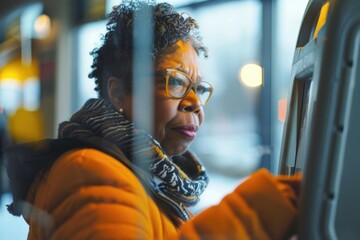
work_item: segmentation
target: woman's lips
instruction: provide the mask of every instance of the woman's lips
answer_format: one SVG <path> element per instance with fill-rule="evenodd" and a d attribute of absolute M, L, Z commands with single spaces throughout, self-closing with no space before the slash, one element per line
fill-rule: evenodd
<path fill-rule="evenodd" d="M 183 126 L 174 128 L 174 130 L 175 130 L 186 137 L 191 139 L 195 139 L 197 130 L 198 130 L 198 127 L 196 126 L 192 126 L 192 125 L 190 126 Z"/>

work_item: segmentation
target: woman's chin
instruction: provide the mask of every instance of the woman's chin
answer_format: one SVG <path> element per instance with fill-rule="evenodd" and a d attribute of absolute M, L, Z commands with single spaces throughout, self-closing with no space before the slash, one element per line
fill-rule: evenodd
<path fill-rule="evenodd" d="M 163 148 L 166 154 L 170 157 L 181 155 L 185 153 L 188 149 L 190 144 L 180 144 L 182 145 L 170 146 L 166 146 L 168 145 L 163 146 Z"/>

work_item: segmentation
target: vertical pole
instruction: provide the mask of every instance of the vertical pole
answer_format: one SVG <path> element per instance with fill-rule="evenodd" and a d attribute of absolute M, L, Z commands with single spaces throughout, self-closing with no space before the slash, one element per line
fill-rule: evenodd
<path fill-rule="evenodd" d="M 261 56 L 262 66 L 264 70 L 264 83 L 260 93 L 260 97 L 258 109 L 258 112 L 260 127 L 261 145 L 272 148 L 271 137 L 271 86 L 272 52 L 272 37 L 273 32 L 272 28 L 273 18 L 272 20 L 273 6 L 273 0 L 262 0 L 262 27 Z M 262 156 L 260 163 L 260 168 L 266 168 L 270 170 L 272 165 L 271 162 L 271 155 L 267 154 Z"/>
<path fill-rule="evenodd" d="M 72 113 L 72 99 L 73 95 L 71 91 L 73 86 L 72 81 L 72 62 L 73 64 L 71 29 L 71 10 L 70 12 L 72 2 L 68 0 L 64 1 L 59 1 L 56 3 L 58 6 L 58 11 L 57 16 L 60 23 L 61 21 L 61 27 L 58 41 L 57 45 L 56 62 L 56 70 L 55 86 L 55 114 L 54 131 L 55 137 L 57 134 L 58 124 L 63 121 L 68 120 Z"/>
<path fill-rule="evenodd" d="M 152 10 L 149 8 L 143 8 L 136 14 L 134 18 L 133 41 L 132 83 L 132 115 L 133 121 L 136 125 L 137 128 L 144 129 L 151 133 L 153 128 L 153 70 L 153 61 L 152 54 L 153 43 Z M 134 153 L 132 156 L 132 161 L 137 166 L 150 164 L 148 161 L 143 161 L 140 156 Z M 133 142 L 133 146 L 136 146 L 142 142 Z M 138 141 L 137 137 L 134 141 Z"/>
<path fill-rule="evenodd" d="M 133 87 L 132 92 L 133 106 L 132 110 L 133 120 L 137 125 L 139 127 L 146 130 L 150 133 L 152 133 L 153 127 L 153 101 L 154 83 L 153 79 L 154 71 L 154 63 L 152 54 L 153 44 L 153 20 L 152 18 L 153 14 L 151 8 L 144 8 L 135 15 L 134 24 L 134 35 L 133 42 L 134 40 L 133 71 Z"/>

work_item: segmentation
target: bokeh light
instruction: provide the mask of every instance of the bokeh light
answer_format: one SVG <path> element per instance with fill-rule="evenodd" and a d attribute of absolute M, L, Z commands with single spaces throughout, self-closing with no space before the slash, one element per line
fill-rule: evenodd
<path fill-rule="evenodd" d="M 41 38 L 45 38 L 50 33 L 51 27 L 51 21 L 50 17 L 44 14 L 42 14 L 35 20 L 34 27 L 35 32 L 37 36 Z"/>
<path fill-rule="evenodd" d="M 263 81 L 263 70 L 261 66 L 257 64 L 251 63 L 252 64 L 247 64 L 242 67 L 239 72 L 239 79 L 241 83 L 248 87 L 258 87 L 262 85 Z"/>

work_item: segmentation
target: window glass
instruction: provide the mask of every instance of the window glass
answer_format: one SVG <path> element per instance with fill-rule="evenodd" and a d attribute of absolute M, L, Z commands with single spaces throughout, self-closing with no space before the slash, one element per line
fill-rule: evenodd
<path fill-rule="evenodd" d="M 214 84 L 215 89 L 213 97 L 205 108 L 206 114 L 206 121 L 198 136 L 197 142 L 192 146 L 192 150 L 197 153 L 206 166 L 210 173 L 210 184 L 203 196 L 199 206 L 195 211 L 219 201 L 225 193 L 232 191 L 237 184 L 243 180 L 243 176 L 253 171 L 257 167 L 259 156 L 259 148 L 258 123 L 255 112 L 259 89 L 246 88 L 238 79 L 238 73 L 240 68 L 248 63 L 260 62 L 261 30 L 261 0 L 240 0 L 236 1 L 216 1 L 220 3 L 195 9 L 182 9 L 191 13 L 199 22 L 204 41 L 209 48 L 209 59 L 202 61 L 204 75 L 206 80 Z M 272 86 L 272 108 L 273 116 L 272 121 L 273 159 L 277 160 L 279 156 L 283 127 L 283 123 L 277 120 L 278 101 L 287 97 L 289 93 L 292 58 L 296 40 L 304 10 L 308 0 L 277 0 L 275 4 L 274 48 Z M 76 99 L 74 110 L 82 105 L 88 98 L 96 97 L 94 80 L 87 78 L 91 70 L 92 58 L 89 54 L 92 49 L 100 44 L 100 37 L 105 31 L 105 20 L 84 25 L 75 30 L 77 43 L 76 60 Z M 29 228 L 23 219 L 10 216 L 6 209 L 6 205 L 12 202 L 10 194 L 1 195 L 0 220 L 0 239 L 25 239 Z M 20 84 L 12 81 L 2 80 L 0 84 L 0 105 L 9 113 L 18 107 L 22 101 L 20 93 Z M 177 6 L 182 6 L 195 1 L 191 0 L 173 0 L 169 2 Z M 121 1 L 108 0 L 108 9 Z M 38 86 L 30 82 L 29 88 L 35 88 L 38 95 Z M 38 103 L 33 99 L 29 99 L 33 107 Z M 275 166 L 279 162 L 274 161 Z"/>
<path fill-rule="evenodd" d="M 211 100 L 205 108 L 206 120 L 193 145 L 192 149 L 204 163 L 208 170 L 212 182 L 202 198 L 201 203 L 195 211 L 199 210 L 206 206 L 216 203 L 226 193 L 231 191 L 243 177 L 251 173 L 257 168 L 260 157 L 258 148 L 260 143 L 256 115 L 256 102 L 260 89 L 254 89 L 244 86 L 238 77 L 240 69 L 246 64 L 260 62 L 261 31 L 261 2 L 254 0 L 245 0 L 245 1 L 221 3 L 195 9 L 180 9 L 180 11 L 188 12 L 199 22 L 201 34 L 205 45 L 209 48 L 209 58 L 201 61 L 204 79 L 214 85 L 215 90 Z M 91 69 L 92 57 L 88 54 L 99 42 L 100 34 L 105 32 L 105 21 L 83 25 L 78 32 L 78 37 L 79 87 L 77 96 L 78 100 L 77 107 L 81 106 L 88 98 L 94 96 L 94 84 L 87 76 Z"/>
<path fill-rule="evenodd" d="M 239 1 L 222 2 L 215 4 L 205 5 L 196 9 L 184 8 L 179 10 L 187 12 L 199 22 L 201 35 L 205 44 L 209 49 L 209 58 L 201 61 L 204 78 L 214 85 L 215 90 L 211 100 L 205 107 L 206 120 L 198 134 L 197 139 L 191 148 L 202 159 L 210 174 L 210 184 L 204 195 L 200 204 L 196 211 L 201 209 L 220 200 L 225 193 L 229 192 L 241 181 L 243 177 L 253 172 L 258 166 L 261 155 L 264 151 L 259 134 L 258 117 L 256 111 L 260 92 L 260 88 L 247 88 L 238 77 L 240 69 L 247 64 L 261 62 L 261 28 L 262 2 L 257 0 L 243 0 Z M 281 146 L 283 123 L 278 120 L 278 101 L 287 97 L 290 84 L 290 75 L 293 52 L 301 21 L 307 0 L 279 1 L 275 3 L 274 23 L 274 47 L 272 85 L 272 120 L 272 147 L 273 169 L 277 169 L 279 154 Z M 94 81 L 87 78 L 91 69 L 92 57 L 88 54 L 92 49 L 100 44 L 100 36 L 105 33 L 105 20 L 81 26 L 78 30 L 78 74 L 77 109 L 90 97 L 96 97 Z M 108 12 L 111 7 L 119 2 L 108 0 Z M 176 6 L 182 6 L 193 1 L 183 2 Z"/>
<path fill-rule="evenodd" d="M 244 1 L 221 3 L 195 9 L 184 9 L 198 21 L 204 44 L 209 48 L 209 58 L 202 61 L 202 73 L 205 79 L 214 85 L 214 92 L 212 98 L 205 108 L 205 122 L 198 134 L 197 139 L 192 146 L 192 150 L 197 154 L 204 163 L 210 175 L 210 184 L 203 196 L 198 209 L 217 203 L 225 193 L 232 191 L 242 178 L 255 170 L 258 166 L 260 157 L 258 147 L 260 141 L 258 133 L 258 123 L 256 113 L 256 102 L 260 89 L 246 87 L 239 79 L 239 70 L 248 63 L 260 63 L 261 33 L 261 1 Z"/>

